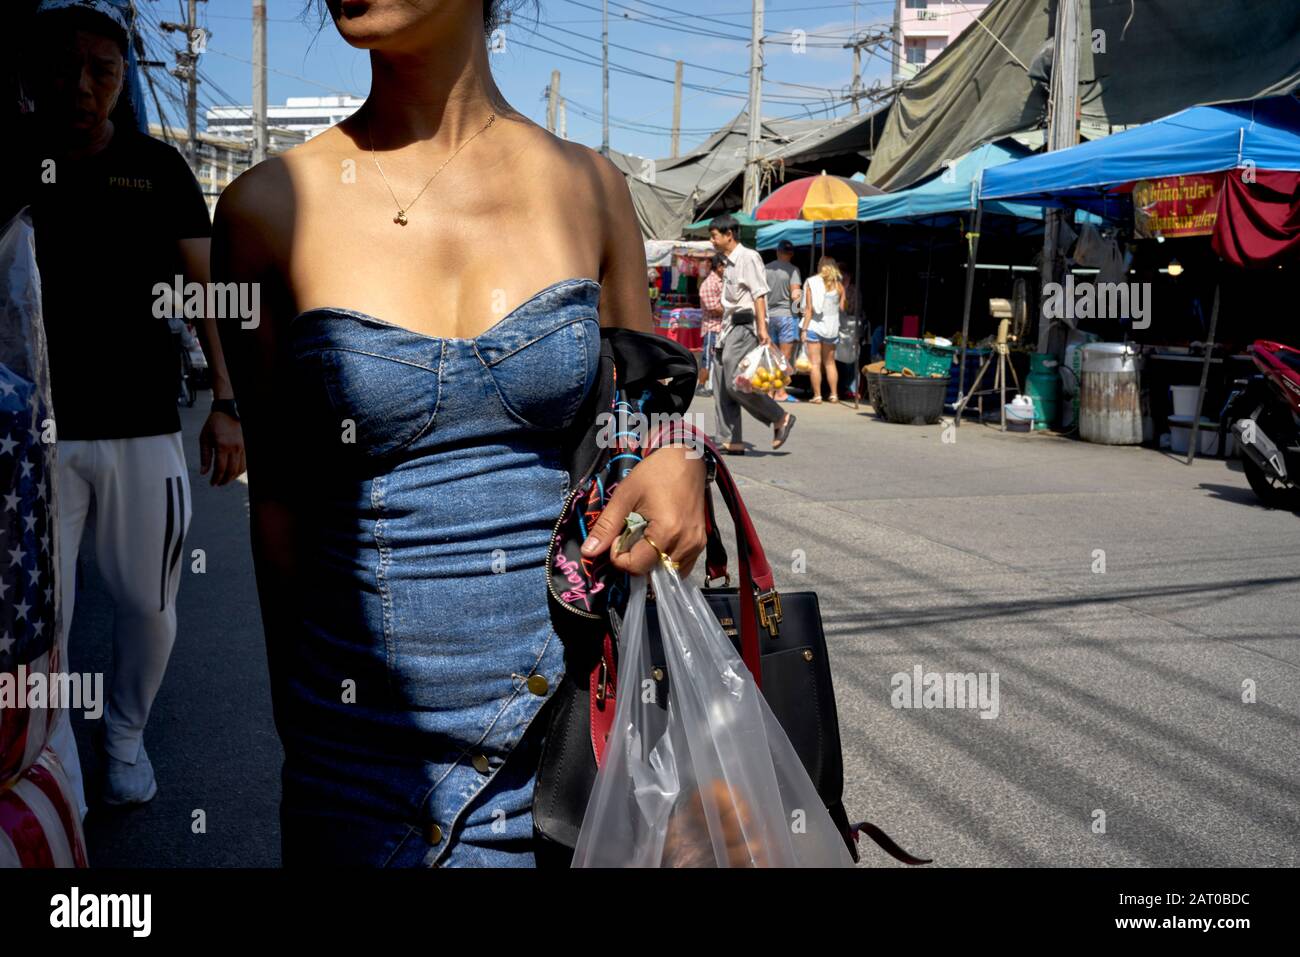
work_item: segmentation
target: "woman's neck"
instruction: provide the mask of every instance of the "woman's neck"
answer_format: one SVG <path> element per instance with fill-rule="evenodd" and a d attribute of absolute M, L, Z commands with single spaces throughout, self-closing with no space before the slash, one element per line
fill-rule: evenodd
<path fill-rule="evenodd" d="M 443 147 L 458 145 L 481 128 L 491 113 L 500 113 L 506 105 L 491 75 L 485 43 L 480 29 L 474 23 L 458 26 L 456 34 L 434 48 L 400 53 L 375 51 L 371 53 L 372 79 L 371 92 L 361 112 L 377 149 L 394 149 L 415 141 L 433 141 Z"/>

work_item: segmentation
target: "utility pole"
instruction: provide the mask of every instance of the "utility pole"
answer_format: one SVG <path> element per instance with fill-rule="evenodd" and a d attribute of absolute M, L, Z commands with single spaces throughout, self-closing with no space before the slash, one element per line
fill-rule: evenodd
<path fill-rule="evenodd" d="M 872 91 L 865 90 L 861 78 L 861 51 L 888 44 L 892 38 L 891 32 L 881 29 L 870 29 L 854 35 L 853 39 L 843 44 L 843 48 L 853 50 L 853 75 L 849 93 L 844 97 L 852 102 L 852 110 L 855 115 L 859 112 L 859 100 L 870 98 Z M 879 88 L 873 86 L 873 91 Z"/>
<path fill-rule="evenodd" d="M 560 98 L 558 104 L 558 134 L 561 139 L 567 140 L 567 121 L 566 104 L 564 99 Z"/>
<path fill-rule="evenodd" d="M 852 101 L 852 113 L 859 114 L 859 100 L 862 94 L 861 74 L 861 46 L 857 43 L 852 43 L 853 57 L 852 77 L 850 91 L 850 97 Z"/>
<path fill-rule="evenodd" d="M 676 61 L 674 91 L 673 114 L 671 144 L 671 158 L 677 158 L 679 154 L 679 144 L 681 120 L 681 106 L 683 71 L 683 60 Z"/>
<path fill-rule="evenodd" d="M 554 134 L 557 128 L 557 110 L 559 98 L 560 70 L 553 70 L 548 88 L 547 123 L 547 130 Z"/>
<path fill-rule="evenodd" d="M 254 165 L 266 160 L 268 147 L 267 120 L 267 72 L 266 49 L 266 11 L 265 0 L 252 0 L 253 32 L 252 43 L 253 65 L 252 83 L 253 99 L 253 152 L 252 161 Z"/>
<path fill-rule="evenodd" d="M 181 32 L 184 37 L 184 49 L 175 53 L 177 65 L 169 72 L 186 83 L 187 88 L 186 104 L 187 130 L 186 159 L 197 177 L 198 169 L 197 119 L 197 65 L 200 55 L 206 48 L 206 31 L 196 25 L 198 0 L 188 0 L 187 23 L 160 22 L 159 27 L 166 32 Z"/>
<path fill-rule="evenodd" d="M 747 153 L 743 194 L 743 210 L 751 215 L 758 204 L 759 184 L 759 152 L 761 137 L 761 92 L 762 72 L 763 0 L 753 0 L 749 102 L 748 107 L 749 116 Z"/>
<path fill-rule="evenodd" d="M 856 115 L 859 111 L 858 101 L 861 94 L 861 70 L 860 45 L 853 43 L 853 69 L 850 90 L 850 95 L 852 99 L 852 112 Z M 858 35 L 857 20 L 857 0 L 853 2 L 853 34 L 856 40 Z"/>
<path fill-rule="evenodd" d="M 1080 31 L 1079 0 L 1057 0 L 1052 71 L 1050 86 L 1047 149 L 1051 151 L 1070 148 L 1078 142 L 1078 80 Z M 1048 209 L 1045 218 L 1044 244 L 1041 276 L 1043 285 L 1057 281 L 1056 270 L 1059 251 L 1059 229 L 1064 216 L 1060 210 Z M 1039 353 L 1049 352 L 1051 323 L 1043 319 L 1040 310 L 1038 348 Z"/>
<path fill-rule="evenodd" d="M 896 0 L 891 34 L 893 42 L 892 57 L 892 71 L 891 82 L 898 85 L 902 79 L 903 43 L 901 23 L 901 14 L 902 4 L 901 0 Z"/>
<path fill-rule="evenodd" d="M 609 55 L 608 32 L 608 0 L 602 0 L 602 138 L 601 155 L 609 156 Z"/>

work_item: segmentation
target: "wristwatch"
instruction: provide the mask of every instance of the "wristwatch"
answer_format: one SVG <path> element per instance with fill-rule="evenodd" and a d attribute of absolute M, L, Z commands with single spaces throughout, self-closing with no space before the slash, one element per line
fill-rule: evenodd
<path fill-rule="evenodd" d="M 240 419 L 234 399 L 214 399 L 211 408 L 211 412 L 220 412 L 231 417 L 237 421 Z"/>

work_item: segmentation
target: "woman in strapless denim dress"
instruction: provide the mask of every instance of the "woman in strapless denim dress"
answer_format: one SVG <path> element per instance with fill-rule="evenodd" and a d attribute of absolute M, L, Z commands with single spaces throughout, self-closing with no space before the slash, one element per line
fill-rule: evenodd
<path fill-rule="evenodd" d="M 345 5 L 330 0 L 330 12 L 347 42 L 372 51 L 372 92 L 359 112 L 304 144 L 250 169 L 223 192 L 213 223 L 213 280 L 257 284 L 261 306 L 255 323 L 219 322 L 247 445 L 251 527 L 276 726 L 285 750 L 281 818 L 283 862 L 288 866 L 533 866 L 536 860 L 531 808 L 549 702 L 566 672 L 565 652 L 551 617 L 545 554 L 568 493 L 571 437 L 585 433 L 598 373 L 602 326 L 651 332 L 643 249 L 625 179 L 606 159 L 557 139 L 508 107 L 491 79 L 485 37 L 499 11 L 495 0 L 355 0 Z M 617 485 L 582 549 L 585 558 L 602 561 L 629 510 L 648 518 L 647 536 L 688 571 L 704 543 L 704 467 L 697 455 L 669 445 L 645 456 Z M 643 542 L 608 560 L 619 571 L 644 573 L 659 559 L 656 548 Z"/>

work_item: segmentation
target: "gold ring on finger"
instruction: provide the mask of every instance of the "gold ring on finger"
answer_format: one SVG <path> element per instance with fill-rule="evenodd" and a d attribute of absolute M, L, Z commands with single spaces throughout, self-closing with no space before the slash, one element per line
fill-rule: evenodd
<path fill-rule="evenodd" d="M 680 564 L 672 559 L 670 555 L 665 552 L 647 535 L 642 535 L 643 539 L 654 548 L 659 554 L 662 562 L 668 567 L 675 572 L 679 570 Z"/>

